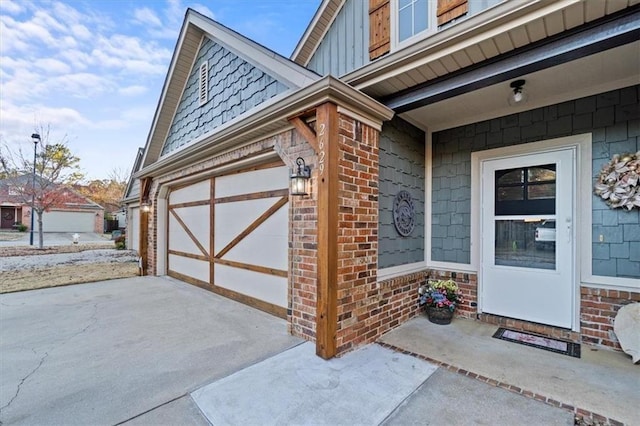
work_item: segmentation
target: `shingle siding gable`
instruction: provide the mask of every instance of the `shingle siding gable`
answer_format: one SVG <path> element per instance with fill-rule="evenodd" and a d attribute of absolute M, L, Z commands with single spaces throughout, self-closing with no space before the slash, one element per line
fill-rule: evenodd
<path fill-rule="evenodd" d="M 161 154 L 166 155 L 204 134 L 209 132 L 290 88 L 241 58 L 221 45 L 207 38 L 203 43 L 198 54 L 178 107 Z M 199 94 L 199 79 L 200 65 L 207 60 L 209 69 L 208 101 L 200 107 Z"/>

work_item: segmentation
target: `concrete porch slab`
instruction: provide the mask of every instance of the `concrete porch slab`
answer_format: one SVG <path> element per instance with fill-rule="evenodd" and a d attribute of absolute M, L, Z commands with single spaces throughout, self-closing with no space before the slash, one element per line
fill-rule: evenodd
<path fill-rule="evenodd" d="M 492 385 L 508 388 L 512 391 L 579 413 L 583 410 L 627 424 L 637 424 L 640 414 L 638 399 L 640 392 L 640 367 L 631 363 L 631 358 L 623 353 L 597 349 L 582 345 L 582 358 L 575 358 L 492 338 L 498 326 L 457 318 L 448 326 L 431 324 L 425 316 L 415 318 L 383 336 L 379 342 L 402 351 L 406 351 L 448 366 L 450 370 L 466 372 L 472 377 L 477 375 Z"/>
<path fill-rule="evenodd" d="M 436 366 L 428 362 L 374 345 L 370 345 L 341 357 L 326 361 L 316 356 L 314 343 L 304 343 L 202 388 L 190 394 L 211 423 L 217 425 L 259 424 L 263 425 L 288 424 L 328 424 L 375 425 L 380 423 L 436 370 Z"/>

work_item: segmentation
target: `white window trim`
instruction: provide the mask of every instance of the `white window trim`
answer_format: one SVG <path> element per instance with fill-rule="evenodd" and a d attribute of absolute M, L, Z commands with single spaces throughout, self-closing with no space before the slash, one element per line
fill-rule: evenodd
<path fill-rule="evenodd" d="M 199 106 L 202 106 L 208 102 L 209 98 L 209 91 L 208 82 L 209 78 L 208 67 L 208 59 L 199 65 L 198 82 L 198 86 Z"/>
<path fill-rule="evenodd" d="M 427 29 L 416 34 L 402 41 L 399 41 L 399 0 L 391 0 L 390 5 L 390 10 L 391 52 L 398 50 L 413 44 L 437 32 L 437 19 L 436 15 L 437 11 L 437 1 L 427 0 L 429 17 Z"/>
<path fill-rule="evenodd" d="M 425 262 L 415 262 L 417 263 L 406 264 L 387 268 L 379 269 L 377 273 L 377 282 L 379 283 L 390 279 L 415 273 L 428 269 Z"/>

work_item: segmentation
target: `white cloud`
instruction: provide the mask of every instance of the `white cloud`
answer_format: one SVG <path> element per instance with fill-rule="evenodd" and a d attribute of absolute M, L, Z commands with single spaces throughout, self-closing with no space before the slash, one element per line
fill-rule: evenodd
<path fill-rule="evenodd" d="M 161 27 L 162 23 L 159 17 L 155 13 L 155 12 L 148 8 L 143 8 L 134 10 L 134 17 L 136 22 L 142 25 L 151 25 L 157 27 Z"/>
<path fill-rule="evenodd" d="M 49 107 L 39 104 L 16 105 L 4 102 L 0 106 L 0 130 L 0 134 L 5 141 L 12 142 L 20 141 L 34 129 L 38 124 L 50 125 L 55 128 L 67 129 L 75 125 L 86 125 L 90 122 L 78 111 L 71 108 L 55 108 Z"/>
<path fill-rule="evenodd" d="M 90 39 L 92 37 L 92 33 L 90 32 L 86 26 L 80 24 L 76 24 L 71 26 L 71 32 L 77 37 L 81 39 L 86 40 Z"/>
<path fill-rule="evenodd" d="M 90 73 L 77 73 L 73 74 L 67 74 L 48 79 L 48 86 L 59 93 L 78 98 L 89 98 L 114 89 L 114 84 L 105 77 Z"/>
<path fill-rule="evenodd" d="M 22 12 L 24 10 L 22 6 L 16 2 L 15 2 L 11 0 L 4 0 L 0 1 L 0 13 L 18 14 Z"/>
<path fill-rule="evenodd" d="M 118 93 L 124 96 L 137 96 L 146 93 L 148 90 L 148 88 L 144 86 L 140 85 L 131 85 L 133 86 L 122 87 L 118 89 Z"/>
<path fill-rule="evenodd" d="M 59 74 L 63 74 L 71 72 L 71 68 L 68 64 L 56 59 L 52 58 L 44 58 L 33 62 L 34 66 L 46 72 L 50 72 Z"/>

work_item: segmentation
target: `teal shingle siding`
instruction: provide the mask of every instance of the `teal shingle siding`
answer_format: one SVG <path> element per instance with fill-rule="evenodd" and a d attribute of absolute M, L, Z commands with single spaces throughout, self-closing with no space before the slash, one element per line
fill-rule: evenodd
<path fill-rule="evenodd" d="M 470 263 L 470 212 L 471 152 L 592 132 L 592 183 L 596 179 L 602 167 L 615 154 L 636 152 L 640 150 L 640 85 L 613 91 L 439 132 L 433 135 L 431 258 L 435 261 L 445 261 L 466 264 Z M 611 209 L 598 197 L 592 194 L 592 272 L 598 276 L 640 278 L 640 209 Z"/>
<path fill-rule="evenodd" d="M 206 39 L 199 52 L 188 80 L 161 154 L 165 155 L 224 124 L 288 89 L 288 87 L 210 39 Z M 204 60 L 208 61 L 209 73 L 209 84 L 208 101 L 203 106 L 199 106 L 198 89 L 199 68 Z"/>
<path fill-rule="evenodd" d="M 424 261 L 425 187 L 425 137 L 424 132 L 399 118 L 395 117 L 389 122 L 385 122 L 380 136 L 379 179 L 379 247 L 378 264 L 379 268 L 384 268 Z M 393 219 L 393 204 L 395 196 L 401 190 L 406 190 L 411 194 L 415 209 L 415 226 L 411 234 L 406 237 L 401 236 L 396 230 Z"/>

